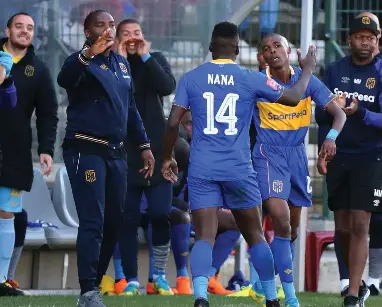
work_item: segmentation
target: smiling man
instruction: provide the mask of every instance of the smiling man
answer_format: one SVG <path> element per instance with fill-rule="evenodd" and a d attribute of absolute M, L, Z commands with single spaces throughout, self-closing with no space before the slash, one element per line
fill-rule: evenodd
<path fill-rule="evenodd" d="M 54 148 L 58 120 L 57 115 L 57 111 L 58 105 L 52 79 L 48 68 L 35 54 L 32 42 L 34 38 L 34 30 L 35 26 L 32 17 L 26 13 L 17 13 L 9 18 L 6 29 L 7 38 L 0 39 L 0 48 L 4 51 L 12 55 L 13 61 L 13 66 L 11 72 L 17 91 L 18 102 L 15 111 L 20 119 L 18 123 L 20 131 L 24 131 L 22 137 L 26 139 L 26 144 L 29 145 L 22 159 L 18 160 L 17 174 L 13 169 L 14 179 L 20 184 L 27 182 L 33 178 L 33 168 L 31 152 L 32 141 L 31 122 L 31 118 L 34 111 L 36 112 L 36 122 L 38 142 L 38 152 L 40 159 L 41 166 L 46 168 L 44 170 L 44 175 L 49 175 L 52 169 Z M 16 236 L 14 249 L 7 279 L 8 284 L 17 289 L 18 285 L 14 280 L 14 273 L 23 248 L 27 225 L 27 214 L 24 209 L 20 212 L 15 213 L 15 232 Z M 6 127 L 11 127 L 14 121 L 14 117 L 4 117 L 2 124 Z"/>
<path fill-rule="evenodd" d="M 148 282 L 148 289 L 154 287 L 157 294 L 164 295 L 174 295 L 165 277 L 166 268 L 169 256 L 171 231 L 169 216 L 172 199 L 172 184 L 164 179 L 160 171 L 161 166 L 165 128 L 166 124 L 163 109 L 163 97 L 169 95 L 175 90 L 176 82 L 171 70 L 171 67 L 164 55 L 160 52 L 154 52 L 150 50 L 150 44 L 145 38 L 141 26 L 137 20 L 131 19 L 125 19 L 117 26 L 117 37 L 119 41 L 118 51 L 128 62 L 131 68 L 132 77 L 135 87 L 135 97 L 137 108 L 141 116 L 148 135 L 156 162 L 154 174 L 151 178 L 145 178 L 140 172 L 142 165 L 139 150 L 130 142 L 126 143 L 129 154 L 127 161 L 129 170 L 127 192 L 127 197 L 125 205 L 125 216 L 126 226 L 124 230 L 124 235 L 131 240 L 128 252 L 129 263 L 127 279 L 128 284 L 124 291 L 125 295 L 139 294 L 138 269 L 137 257 L 138 249 L 137 233 L 140 222 L 140 206 L 143 193 L 146 197 L 148 205 L 148 214 L 152 227 L 152 243 L 154 267 L 153 280 Z M 190 283 L 184 279 L 188 288 Z"/>

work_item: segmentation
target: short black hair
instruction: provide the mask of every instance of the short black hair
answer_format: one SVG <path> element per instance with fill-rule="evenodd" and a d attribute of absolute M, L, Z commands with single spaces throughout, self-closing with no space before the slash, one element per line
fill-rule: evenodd
<path fill-rule="evenodd" d="M 237 26 L 233 23 L 226 21 L 219 23 L 215 25 L 212 33 L 212 39 L 220 38 L 229 39 L 234 39 L 238 37 L 239 35 L 239 31 Z"/>
<path fill-rule="evenodd" d="M 6 23 L 7 28 L 11 28 L 12 25 L 15 18 L 16 17 L 21 15 L 26 16 L 28 16 L 32 18 L 33 19 L 31 15 L 25 12 L 19 12 L 13 15 L 8 19 L 7 24 Z"/>
<path fill-rule="evenodd" d="M 138 20 L 131 18 L 127 18 L 129 19 L 125 19 L 118 24 L 116 31 L 117 36 L 118 36 L 120 31 L 121 31 L 122 26 L 129 24 L 136 24 L 140 26 L 141 26 L 140 22 Z"/>
<path fill-rule="evenodd" d="M 265 40 L 268 38 L 276 36 L 280 37 L 281 41 L 285 46 L 287 48 L 289 48 L 289 43 L 287 39 L 283 35 L 276 33 L 272 33 L 272 32 L 264 35 L 259 44 L 258 48 L 260 51 L 262 47 Z"/>
<path fill-rule="evenodd" d="M 93 21 L 94 17 L 100 13 L 108 13 L 104 10 L 100 9 L 93 11 L 89 13 L 86 17 L 84 21 L 84 30 L 90 29 L 89 28 L 90 26 Z"/>

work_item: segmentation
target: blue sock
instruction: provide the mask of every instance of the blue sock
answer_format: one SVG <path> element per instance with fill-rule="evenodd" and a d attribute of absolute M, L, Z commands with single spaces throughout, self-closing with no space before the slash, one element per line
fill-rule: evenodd
<path fill-rule="evenodd" d="M 290 238 L 284 238 L 275 236 L 271 244 L 271 249 L 273 253 L 275 264 L 278 269 L 280 278 L 283 288 L 285 294 L 285 298 L 287 303 L 291 301 L 296 299 L 296 296 L 293 281 L 293 268 L 291 251 L 290 244 Z"/>
<path fill-rule="evenodd" d="M 123 269 L 121 263 L 121 257 L 120 253 L 119 244 L 117 243 L 114 250 L 113 256 L 113 260 L 115 272 L 115 280 L 125 279 L 126 278 L 123 272 Z"/>
<path fill-rule="evenodd" d="M 275 236 L 270 246 L 272 251 L 275 264 L 279 273 L 280 279 L 283 282 L 293 282 L 292 261 L 291 251 L 290 244 L 290 238 L 284 238 Z"/>
<path fill-rule="evenodd" d="M 188 277 L 187 265 L 189 253 L 189 248 L 190 234 L 191 224 L 178 224 L 172 226 L 171 233 L 171 241 L 173 254 L 177 270 L 177 277 L 182 277 L 180 276 Z"/>
<path fill-rule="evenodd" d="M 194 297 L 195 299 L 202 298 L 207 299 L 208 281 L 208 272 L 212 265 L 212 246 L 208 242 L 201 240 L 197 240 L 194 245 L 190 257 L 190 265 L 193 281 Z"/>
<path fill-rule="evenodd" d="M 251 259 L 249 259 L 250 275 L 250 284 L 252 285 L 252 289 L 256 292 L 260 294 L 264 294 L 263 291 L 259 277 L 259 276 L 252 263 Z"/>
<path fill-rule="evenodd" d="M 294 261 L 295 251 L 295 241 L 291 241 L 290 244 L 291 253 L 292 257 L 292 262 Z"/>
<path fill-rule="evenodd" d="M 277 276 L 279 274 L 278 271 L 276 264 L 274 263 L 275 276 Z M 274 237 L 270 245 L 270 247 L 272 243 L 274 239 Z"/>
<path fill-rule="evenodd" d="M 149 254 L 149 272 L 148 281 L 151 282 L 153 281 L 153 276 L 155 273 L 159 273 L 155 275 L 160 275 L 159 272 L 154 272 L 154 262 L 153 257 L 152 238 L 152 226 L 151 221 L 148 226 L 148 236 Z"/>
<path fill-rule="evenodd" d="M 8 271 L 10 262 L 12 255 L 13 250 L 15 241 L 14 218 L 9 219 L 0 219 L 0 282 L 1 282 L 7 279 Z"/>
<path fill-rule="evenodd" d="M 349 271 L 344 262 L 342 259 L 341 252 L 340 240 L 340 236 L 337 231 L 336 233 L 335 231 L 334 242 L 336 256 L 338 263 L 339 270 L 340 280 L 345 279 L 349 279 Z"/>
<path fill-rule="evenodd" d="M 207 288 L 208 290 L 208 281 L 209 281 L 208 277 L 204 276 L 200 276 L 193 278 L 193 285 L 194 293 L 193 293 L 195 300 L 199 298 L 202 298 L 206 300 L 208 299 Z"/>
<path fill-rule="evenodd" d="M 127 281 L 128 283 L 133 282 L 139 286 L 139 282 L 138 278 L 134 278 L 136 277 L 132 278 L 129 278 Z"/>
<path fill-rule="evenodd" d="M 269 246 L 266 241 L 262 241 L 254 245 L 249 248 L 248 252 L 251 258 L 253 265 L 259 276 L 264 293 L 267 300 L 273 300 L 277 298 L 276 283 L 274 271 L 274 262 L 271 250 Z"/>
<path fill-rule="evenodd" d="M 292 259 L 292 270 L 294 270 L 294 266 L 295 252 L 295 241 L 292 242 L 291 240 L 290 246 Z"/>
<path fill-rule="evenodd" d="M 295 292 L 294 283 L 292 282 L 290 283 L 282 282 L 282 286 L 285 294 L 285 304 L 288 305 L 290 304 L 294 306 L 297 304 L 298 304 L 298 300 L 295 294 Z"/>
<path fill-rule="evenodd" d="M 216 238 L 212 253 L 212 266 L 209 272 L 209 278 L 215 275 L 217 271 L 221 267 L 228 257 L 234 248 L 236 243 L 240 237 L 240 232 L 235 230 L 227 230 L 227 231 L 220 233 Z"/>
<path fill-rule="evenodd" d="M 217 271 L 217 269 L 212 265 L 209 270 L 208 273 L 208 277 L 210 278 L 216 275 Z"/>

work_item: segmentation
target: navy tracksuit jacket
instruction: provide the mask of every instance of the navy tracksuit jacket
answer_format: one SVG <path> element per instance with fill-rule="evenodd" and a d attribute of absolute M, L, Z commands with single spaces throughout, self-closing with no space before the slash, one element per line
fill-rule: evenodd
<path fill-rule="evenodd" d="M 58 84 L 67 90 L 69 102 L 67 110 L 67 123 L 66 134 L 63 146 L 63 155 L 71 185 L 79 219 L 79 226 L 77 242 L 78 270 L 80 283 L 82 292 L 93 290 L 97 272 L 98 262 L 101 246 L 108 242 L 115 245 L 119 225 L 122 220 L 121 214 L 126 194 L 127 168 L 124 144 L 127 138 L 134 141 L 142 150 L 149 148 L 149 142 L 140 116 L 135 105 L 133 97 L 133 85 L 129 65 L 126 59 L 111 51 L 109 57 L 98 55 L 91 60 L 87 59 L 81 52 L 74 53 L 67 58 L 57 78 Z M 102 235 L 108 239 L 103 242 Z"/>
<path fill-rule="evenodd" d="M 346 56 L 330 65 L 326 70 L 324 83 L 334 94 L 348 92 L 347 105 L 350 105 L 353 96 L 358 100 L 359 106 L 358 110 L 353 116 L 349 116 L 342 131 L 336 141 L 338 154 L 362 154 L 370 152 L 382 152 L 382 58 L 376 57 L 370 64 L 360 66 L 354 65 L 351 60 L 351 56 Z M 316 121 L 319 126 L 319 149 L 330 129 L 333 120 L 329 113 L 320 108 L 315 108 L 315 115 Z"/>

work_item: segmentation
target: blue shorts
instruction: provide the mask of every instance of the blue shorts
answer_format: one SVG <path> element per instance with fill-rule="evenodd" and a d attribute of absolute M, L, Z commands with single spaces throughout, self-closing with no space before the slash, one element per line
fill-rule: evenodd
<path fill-rule="evenodd" d="M 16 213 L 21 212 L 22 210 L 22 191 L 17 190 L 6 187 L 0 187 L 0 210 L 7 212 Z"/>
<path fill-rule="evenodd" d="M 256 144 L 254 148 L 252 157 L 254 164 L 254 168 L 257 174 L 262 200 L 264 201 L 270 198 L 280 198 L 290 202 L 293 206 L 310 207 L 312 204 L 312 194 L 311 179 L 309 173 L 307 157 L 304 144 L 297 147 L 288 147 L 274 146 L 263 144 Z"/>
<path fill-rule="evenodd" d="M 261 203 L 261 197 L 256 177 L 256 173 L 254 172 L 245 178 L 232 181 L 215 181 L 188 176 L 188 186 L 190 207 L 191 211 L 208 208 L 221 207 L 232 210 L 243 210 L 258 207 Z"/>

